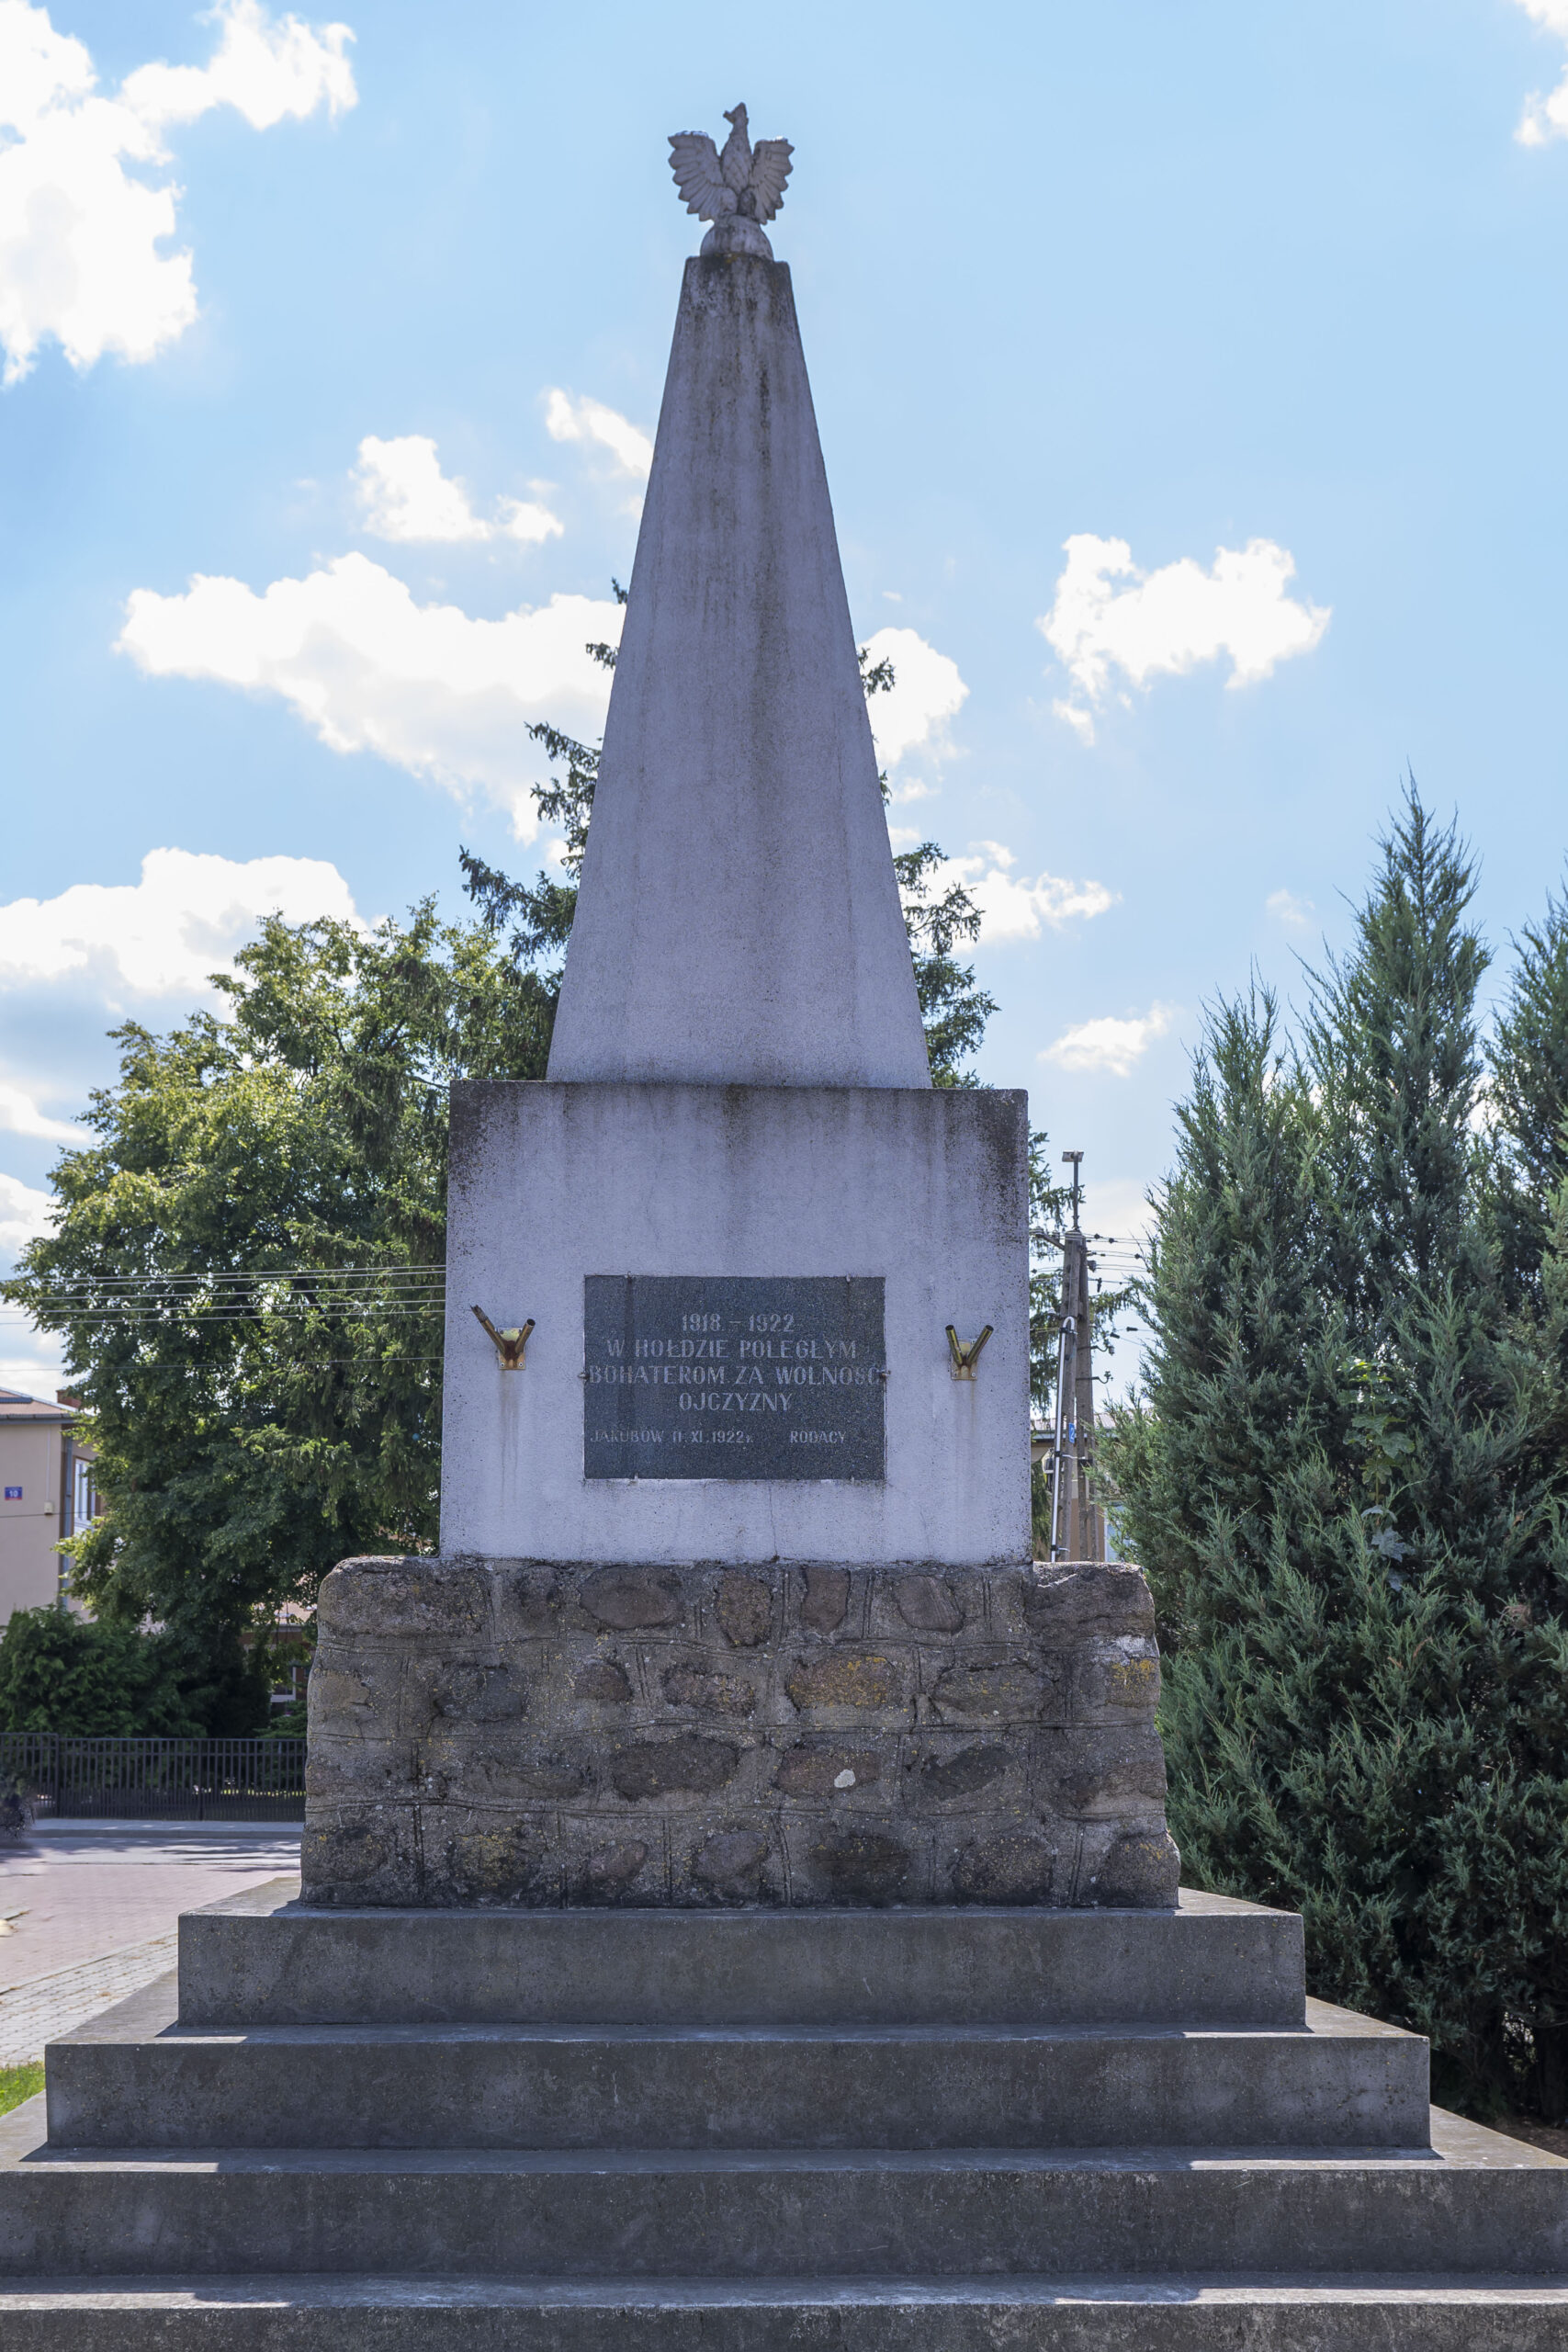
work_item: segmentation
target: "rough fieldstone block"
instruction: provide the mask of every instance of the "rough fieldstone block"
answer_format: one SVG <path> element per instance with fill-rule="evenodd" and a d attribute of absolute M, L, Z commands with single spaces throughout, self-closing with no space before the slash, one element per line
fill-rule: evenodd
<path fill-rule="evenodd" d="M 1047 1571 L 1019 1594 L 1026 1630 L 1053 1645 L 1092 1635 L 1155 1635 L 1153 1600 L 1140 1569 L 1118 1564 L 1089 1564 Z"/>
<path fill-rule="evenodd" d="M 531 1747 L 513 1752 L 490 1745 L 461 1758 L 461 1770 L 449 1772 L 447 1783 L 451 1794 L 465 1802 L 488 1805 L 551 1803 L 580 1799 L 593 1787 L 592 1759 L 579 1745 L 543 1749 Z"/>
<path fill-rule="evenodd" d="M 455 1905 L 516 1904 L 546 1892 L 553 1859 L 542 1825 L 527 1815 L 511 1818 L 503 1812 L 453 1807 L 446 1809 L 443 1833 L 426 1847 L 425 1866 L 441 1901 Z"/>
<path fill-rule="evenodd" d="M 825 1566 L 808 1566 L 802 1571 L 806 1589 L 798 1610 L 798 1622 L 803 1628 L 826 1634 L 836 1632 L 843 1623 L 849 1605 L 850 1577 L 847 1569 Z"/>
<path fill-rule="evenodd" d="M 839 1650 L 796 1659 L 784 1674 L 784 1694 L 803 1717 L 858 1720 L 874 1713 L 906 1715 L 908 1679 L 897 1658 L 874 1652 Z"/>
<path fill-rule="evenodd" d="M 679 1578 L 671 1571 L 608 1569 L 588 1576 L 578 1592 L 581 1609 L 598 1624 L 618 1631 L 671 1627 L 681 1623 L 684 1614 L 684 1599 Z"/>
<path fill-rule="evenodd" d="M 634 1697 L 633 1685 L 623 1666 L 612 1659 L 596 1657 L 579 1668 L 571 1686 L 576 1698 L 604 1704 L 623 1705 Z"/>
<path fill-rule="evenodd" d="M 1054 1678 L 1042 1659 L 1015 1656 L 964 1660 L 940 1668 L 930 1692 L 932 1713 L 939 1724 L 988 1728 L 1005 1724 L 1032 1724 L 1041 1719 L 1052 1692 Z"/>
<path fill-rule="evenodd" d="M 962 1896 L 982 1904 L 1048 1904 L 1057 1898 L 1058 1849 L 1041 1834 L 1017 1829 L 974 1838 L 959 1849 L 953 1860 L 953 1880 Z"/>
<path fill-rule="evenodd" d="M 911 1742 L 906 1770 L 906 1801 L 913 1811 L 947 1813 L 956 1810 L 993 1809 L 1009 1799 L 1021 1804 L 1026 1779 L 1022 1756 L 995 1739 L 972 1741 L 963 1736 L 951 1742 Z"/>
<path fill-rule="evenodd" d="M 894 1585 L 892 1596 L 904 1624 L 919 1633 L 956 1634 L 965 1623 L 965 1610 L 947 1581 L 932 1574 L 900 1577 Z"/>
<path fill-rule="evenodd" d="M 1055 1812 L 1066 1817 L 1109 1817 L 1149 1815 L 1163 1808 L 1167 1786 L 1163 1747 L 1153 1727 L 1137 1730 L 1077 1728 L 1040 1743 L 1035 1783 L 1044 1802 Z"/>
<path fill-rule="evenodd" d="M 772 1624 L 773 1600 L 771 1586 L 753 1575 L 732 1571 L 720 1578 L 716 1594 L 716 1613 L 727 1640 L 739 1646 L 752 1647 L 765 1641 Z"/>
<path fill-rule="evenodd" d="M 374 1645 L 402 1635 L 434 1632 L 447 1641 L 460 1641 L 466 1634 L 482 1639 L 492 1632 L 493 1588 L 480 1564 L 395 1556 L 352 1558 L 332 1572 L 341 1581 L 334 1589 L 333 1633 L 337 1637 L 367 1636 Z"/>
<path fill-rule="evenodd" d="M 416 1818 L 415 1807 L 376 1804 L 352 1808 L 314 1802 L 307 1795 L 307 1822 L 302 1838 L 301 1864 L 303 1883 L 331 1889 L 324 1900 L 345 1905 L 395 1905 L 429 1900 L 407 1838 Z"/>
<path fill-rule="evenodd" d="M 589 1850 L 580 1881 L 581 1899 L 599 1902 L 637 1901 L 638 1882 L 643 1880 L 650 1862 L 662 1880 L 662 1840 L 656 1841 L 659 1849 L 655 1852 L 648 1840 L 627 1838 L 610 1845 L 595 1845 Z"/>
<path fill-rule="evenodd" d="M 765 1704 L 766 1688 L 754 1674 L 723 1669 L 701 1653 L 695 1653 L 657 1668 L 657 1685 L 666 1711 L 686 1711 L 735 1721 L 744 1721 L 758 1715 L 760 1701 Z"/>
<path fill-rule="evenodd" d="M 828 1900 L 837 1903 L 882 1905 L 919 1898 L 915 1878 L 918 1859 L 909 1840 L 873 1828 L 841 1828 L 825 1826 L 811 1846 L 809 1859 L 826 1884 Z"/>
<path fill-rule="evenodd" d="M 1152 1637 L 1131 1636 L 1117 1640 L 1091 1639 L 1073 1655 L 1071 1673 L 1073 1721 L 1081 1724 L 1123 1722 L 1131 1718 L 1152 1718 L 1160 1694 L 1158 1651 Z"/>
<path fill-rule="evenodd" d="M 1154 1718 L 1159 1670 L 1145 1584 L 1135 1569 L 1086 1566 L 1051 1572 L 694 1564 L 682 1570 L 461 1560 L 352 1560 L 328 1577 L 321 1596 L 303 1860 L 306 1901 L 322 1905 L 534 1907 L 601 1905 L 708 1908 L 941 1903 L 1165 1907 L 1174 1901 L 1179 1858 L 1165 1831 L 1163 1760 Z"/>
<path fill-rule="evenodd" d="M 737 1907 L 784 1901 L 783 1850 L 767 1833 L 743 1824 L 721 1824 L 716 1828 L 686 1833 L 671 1844 L 674 1883 L 692 1903 Z"/>
<path fill-rule="evenodd" d="M 822 1803 L 849 1797 L 853 1792 L 875 1788 L 882 1777 L 882 1758 L 874 1749 L 863 1746 L 807 1739 L 784 1749 L 778 1758 L 773 1785 L 786 1797 Z"/>
<path fill-rule="evenodd" d="M 739 1746 L 729 1741 L 689 1734 L 673 1738 L 626 1743 L 613 1750 L 609 1766 L 610 1782 L 617 1795 L 631 1801 L 673 1793 L 712 1795 L 734 1779 L 741 1758 Z"/>
<path fill-rule="evenodd" d="M 340 1737 L 327 1731 L 311 1737 L 307 1751 L 306 1783 L 308 1797 L 324 1804 L 362 1804 L 367 1801 L 411 1801 L 419 1783 L 419 1759 L 412 1742 Z"/>

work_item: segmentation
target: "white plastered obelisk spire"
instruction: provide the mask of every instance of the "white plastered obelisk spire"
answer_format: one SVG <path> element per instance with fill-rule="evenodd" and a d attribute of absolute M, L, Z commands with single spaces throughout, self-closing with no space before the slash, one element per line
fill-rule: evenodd
<path fill-rule="evenodd" d="M 441 1532 L 446 1555 L 664 1569 L 695 1562 L 1017 1566 L 1030 1556 L 1027 1103 L 1022 1092 L 932 1086 L 790 281 L 763 236 L 789 175 L 787 141 L 749 143 L 740 107 L 723 151 L 696 132 L 671 141 L 680 194 L 713 228 L 686 270 L 547 1080 L 457 1085 L 450 1133 Z M 805 1329 L 778 1286 L 807 1281 L 882 1306 L 881 1339 Z M 604 1283 L 683 1297 L 679 1331 L 598 1328 Z M 946 1326 L 967 1340 L 990 1326 L 982 1375 L 954 1378 Z M 525 1357 L 508 1369 L 486 1325 L 529 1333 Z M 866 1447 L 851 1453 L 853 1398 L 868 1402 Z"/>
<path fill-rule="evenodd" d="M 752 223 L 737 220 L 687 262 L 549 1064 L 550 1080 L 926 1088 L 927 1055 L 790 277 Z"/>

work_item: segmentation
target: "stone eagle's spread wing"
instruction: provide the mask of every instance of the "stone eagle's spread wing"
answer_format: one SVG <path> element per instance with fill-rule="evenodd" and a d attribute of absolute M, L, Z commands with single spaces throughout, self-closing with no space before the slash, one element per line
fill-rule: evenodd
<path fill-rule="evenodd" d="M 683 133 L 670 136 L 671 169 L 680 194 L 690 214 L 714 220 L 736 209 L 736 194 L 726 185 L 714 140 L 705 134 Z"/>
<path fill-rule="evenodd" d="M 763 223 L 773 219 L 782 206 L 785 186 L 791 171 L 792 143 L 786 140 L 773 139 L 756 142 L 753 148 L 750 185 L 755 198 L 755 219 Z"/>

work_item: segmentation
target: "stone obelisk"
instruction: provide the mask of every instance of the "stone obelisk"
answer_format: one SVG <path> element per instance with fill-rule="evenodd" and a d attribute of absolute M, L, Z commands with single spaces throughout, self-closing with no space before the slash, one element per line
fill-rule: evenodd
<path fill-rule="evenodd" d="M 788 268 L 757 254 L 724 253 L 687 263 L 617 665 L 549 1067 L 551 1081 L 677 1081 L 704 1085 L 927 1088 L 926 1050 Z"/>
<path fill-rule="evenodd" d="M 547 1081 L 454 1089 L 440 1560 L 345 1563 L 323 1587 L 312 1718 L 305 1892 L 316 1903 L 705 1905 L 985 1902 L 1166 1904 L 1177 1858 L 1165 1833 L 1152 1614 L 1136 1570 L 1039 1581 L 1030 1569 L 1027 1099 L 1020 1092 L 932 1088 L 789 273 L 762 233 L 789 172 L 784 141 L 749 142 L 742 108 L 724 151 L 692 134 L 672 141 L 681 193 L 714 226 L 685 270 Z"/>

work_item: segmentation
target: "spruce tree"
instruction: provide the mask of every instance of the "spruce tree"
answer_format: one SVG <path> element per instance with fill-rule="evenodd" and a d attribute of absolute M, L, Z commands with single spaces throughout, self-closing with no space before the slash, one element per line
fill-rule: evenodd
<path fill-rule="evenodd" d="M 1156 1584 L 1168 1648 L 1166 1727 L 1174 1828 L 1195 1882 L 1303 1911 L 1314 1990 L 1431 2035 L 1439 2091 L 1473 2108 L 1526 2102 L 1554 2117 L 1568 2108 L 1568 1672 L 1559 1365 L 1568 1262 L 1545 1249 L 1541 1318 L 1511 1317 L 1472 1117 L 1483 1084 L 1475 1002 L 1486 953 L 1469 918 L 1474 871 L 1454 831 L 1435 826 L 1412 788 L 1389 835 L 1348 955 L 1316 977 L 1300 1057 L 1280 1051 L 1268 999 L 1216 1012 L 1179 1126 L 1177 1170 L 1164 1193 L 1146 1307 L 1156 1337 L 1148 1394 L 1105 1447 L 1122 1491 L 1124 1519 Z"/>
<path fill-rule="evenodd" d="M 1541 1278 L 1557 1196 L 1568 1175 L 1568 898 L 1549 897 L 1544 921 L 1525 930 L 1508 996 L 1495 1029 L 1490 1094 L 1494 1152 L 1489 1170 L 1488 1210 L 1506 1285 L 1513 1301 L 1543 1306 Z"/>

